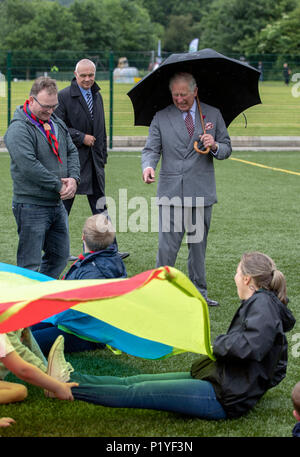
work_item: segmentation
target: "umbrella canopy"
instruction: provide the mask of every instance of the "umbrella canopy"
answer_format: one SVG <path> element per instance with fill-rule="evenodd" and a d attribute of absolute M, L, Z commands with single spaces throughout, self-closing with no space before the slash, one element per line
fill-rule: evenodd
<path fill-rule="evenodd" d="M 172 54 L 155 70 L 147 75 L 132 88 L 128 93 L 134 108 L 135 125 L 149 126 L 156 112 L 173 103 L 169 87 L 169 80 L 172 75 L 178 72 L 192 73 L 197 83 L 199 100 L 220 109 L 227 127 L 238 115 L 251 106 L 261 103 L 258 87 L 260 72 L 246 63 L 227 57 L 211 49 L 204 49 L 193 53 Z"/>

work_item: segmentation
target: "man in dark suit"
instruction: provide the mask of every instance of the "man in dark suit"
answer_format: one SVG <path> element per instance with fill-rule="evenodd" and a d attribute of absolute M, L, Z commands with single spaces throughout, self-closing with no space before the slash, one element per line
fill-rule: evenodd
<path fill-rule="evenodd" d="M 100 88 L 95 81 L 96 69 L 95 65 L 90 59 L 82 59 L 76 65 L 73 79 L 71 85 L 60 91 L 58 95 L 59 105 L 55 112 L 66 124 L 68 128 L 73 141 L 79 152 L 80 166 L 80 183 L 77 189 L 77 194 L 82 194 L 87 195 L 92 214 L 100 213 L 106 210 L 106 206 L 102 204 L 105 199 L 105 173 L 104 168 L 107 161 L 107 144 L 103 100 L 100 92 Z M 74 201 L 75 197 L 64 201 L 65 207 L 69 215 Z M 128 257 L 129 253 L 120 253 L 122 258 Z M 102 203 L 99 206 L 100 198 Z"/>

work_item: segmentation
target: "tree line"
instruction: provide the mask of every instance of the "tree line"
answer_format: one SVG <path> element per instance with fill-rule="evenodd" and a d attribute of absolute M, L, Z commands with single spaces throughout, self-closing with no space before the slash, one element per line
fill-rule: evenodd
<path fill-rule="evenodd" d="M 101 50 L 106 51 L 112 49 L 122 54 L 131 51 L 143 51 L 156 50 L 160 39 L 162 52 L 187 52 L 189 44 L 194 38 L 199 38 L 199 49 L 209 47 L 226 54 L 238 53 L 245 56 L 252 54 L 300 54 L 300 0 L 257 0 L 253 2 L 246 0 L 184 0 L 110 0 L 0 0 L 0 50 L 7 50 L 53 50 L 65 50 L 82 51 Z"/>

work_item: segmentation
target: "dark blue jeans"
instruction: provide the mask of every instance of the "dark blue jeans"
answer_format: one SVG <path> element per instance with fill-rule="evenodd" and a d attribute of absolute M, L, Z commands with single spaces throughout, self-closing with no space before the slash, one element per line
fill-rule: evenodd
<path fill-rule="evenodd" d="M 167 411 L 198 417 L 198 418 L 215 420 L 226 419 L 227 415 L 222 406 L 217 399 L 212 384 L 206 381 L 192 378 L 189 372 L 184 372 L 153 374 L 145 374 L 127 377 L 83 375 L 75 372 L 71 374 L 71 382 L 79 382 L 79 386 L 72 388 L 72 392 L 75 399 L 105 406 L 114 407 L 149 409 Z"/>
<path fill-rule="evenodd" d="M 64 335 L 64 352 L 69 353 L 91 350 L 101 349 L 105 348 L 105 345 L 101 343 L 97 343 L 85 340 L 74 335 L 69 333 L 65 332 L 57 327 L 47 323 L 42 322 L 32 326 L 31 329 L 33 335 L 44 355 L 48 356 L 50 350 L 54 342 L 59 335 Z"/>
<path fill-rule="evenodd" d="M 17 265 L 21 267 L 40 272 L 53 278 L 58 279 L 67 264 L 69 255 L 69 233 L 67 219 L 67 214 L 62 202 L 55 206 L 46 206 L 23 203 L 17 203 L 13 202 L 12 208 L 17 224 L 19 239 L 17 254 Z"/>

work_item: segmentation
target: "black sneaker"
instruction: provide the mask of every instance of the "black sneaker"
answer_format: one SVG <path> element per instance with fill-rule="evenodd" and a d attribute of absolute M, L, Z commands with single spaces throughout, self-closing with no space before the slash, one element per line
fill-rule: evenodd
<path fill-rule="evenodd" d="M 206 303 L 207 301 L 208 306 L 219 306 L 219 303 L 218 302 L 208 298 L 206 298 Z"/>
<path fill-rule="evenodd" d="M 118 252 L 118 253 L 121 258 L 121 259 L 125 259 L 125 258 L 129 257 L 130 253 L 128 252 Z"/>
<path fill-rule="evenodd" d="M 78 260 L 78 257 L 76 256 L 70 255 L 68 259 L 68 261 L 76 262 L 74 261 Z"/>

